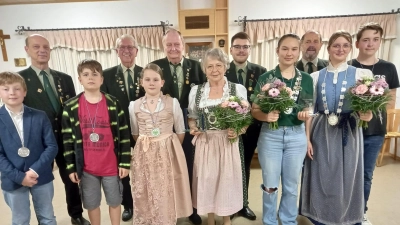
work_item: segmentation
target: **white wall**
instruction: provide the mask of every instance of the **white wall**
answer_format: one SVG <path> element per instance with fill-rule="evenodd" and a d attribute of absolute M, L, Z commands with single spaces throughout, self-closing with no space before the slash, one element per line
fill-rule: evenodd
<path fill-rule="evenodd" d="M 175 26 L 178 25 L 177 0 L 130 0 L 128 1 L 104 2 L 97 2 L 42 4 L 0 6 L 0 28 L 6 34 L 10 34 L 12 39 L 6 40 L 6 44 L 9 61 L 4 63 L 0 52 L 0 71 L 10 70 L 11 71 L 18 71 L 24 68 L 14 66 L 14 58 L 27 58 L 27 65 L 30 65 L 30 60 L 23 49 L 25 37 L 15 33 L 17 26 L 28 26 L 32 29 L 71 28 L 94 27 L 123 26 L 150 25 L 160 24 L 160 21 L 168 21 Z"/>

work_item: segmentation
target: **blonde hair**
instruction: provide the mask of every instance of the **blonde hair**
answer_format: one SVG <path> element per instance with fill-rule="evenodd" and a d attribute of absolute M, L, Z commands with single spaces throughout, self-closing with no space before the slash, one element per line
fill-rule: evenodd
<path fill-rule="evenodd" d="M 327 49 L 329 49 L 335 40 L 339 38 L 340 37 L 342 37 L 346 39 L 350 44 L 352 47 L 352 38 L 349 32 L 343 30 L 339 30 L 335 32 L 334 32 L 329 39 Z"/>
<path fill-rule="evenodd" d="M 27 90 L 27 86 L 25 81 L 23 77 L 17 73 L 13 72 L 6 71 L 1 73 L 0 74 L 0 86 L 1 86 L 9 84 L 20 83 L 22 87 L 26 92 Z"/>

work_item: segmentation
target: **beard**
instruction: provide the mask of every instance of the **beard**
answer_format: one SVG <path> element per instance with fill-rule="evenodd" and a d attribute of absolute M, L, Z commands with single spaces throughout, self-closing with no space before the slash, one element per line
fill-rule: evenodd
<path fill-rule="evenodd" d="M 318 55 L 318 53 L 315 47 L 309 47 L 303 55 L 303 58 L 307 60 L 307 61 L 311 61 L 315 59 Z M 313 51 L 313 53 L 308 53 L 309 51 Z"/>
<path fill-rule="evenodd" d="M 239 56 L 233 57 L 235 62 L 240 63 L 238 64 L 242 64 L 246 62 L 248 58 L 248 54 L 247 56 L 243 55 L 241 55 Z"/>

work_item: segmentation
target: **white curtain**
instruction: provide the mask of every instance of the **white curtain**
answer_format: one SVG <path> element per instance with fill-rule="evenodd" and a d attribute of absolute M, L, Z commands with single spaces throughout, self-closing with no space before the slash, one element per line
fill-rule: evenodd
<path fill-rule="evenodd" d="M 278 58 L 276 52 L 277 45 L 279 39 L 275 37 L 275 39 L 264 41 L 252 46 L 250 59 L 249 60 L 254 63 L 261 65 L 265 67 L 269 70 L 273 69 L 278 63 Z M 376 54 L 378 58 L 385 60 L 390 61 L 389 54 L 390 56 L 390 46 L 393 39 L 389 39 L 385 40 L 383 39 L 380 47 Z M 328 42 L 323 40 L 323 44 L 319 53 L 318 57 L 324 59 L 328 60 L 329 58 L 327 47 Z M 353 34 L 353 49 L 349 54 L 347 60 L 349 60 L 357 57 L 358 53 L 358 49 L 355 46 L 356 37 Z M 301 54 L 299 58 L 301 58 Z"/>
<path fill-rule="evenodd" d="M 51 59 L 49 63 L 50 68 L 66 73 L 72 76 L 77 94 L 83 90 L 78 79 L 77 67 L 78 63 L 84 59 L 93 59 L 99 61 L 104 69 L 105 69 L 121 64 L 115 49 L 116 39 L 124 34 L 130 34 L 136 39 L 138 47 L 138 52 L 135 63 L 142 67 L 155 60 L 165 57 L 162 47 L 163 28 L 160 26 L 152 26 L 148 27 L 115 28 L 105 29 L 88 29 L 66 30 L 28 31 L 24 34 L 27 36 L 34 34 L 41 34 L 49 40 L 51 50 Z"/>
<path fill-rule="evenodd" d="M 250 37 L 252 44 L 251 61 L 254 63 L 259 64 L 265 67 L 269 70 L 275 67 L 278 63 L 276 51 L 278 39 L 285 34 L 292 33 L 299 35 L 300 37 L 308 30 L 315 30 L 321 33 L 323 44 L 319 53 L 319 58 L 328 59 L 327 47 L 327 43 L 331 34 L 338 30 L 347 30 L 353 37 L 353 51 L 348 55 L 348 60 L 354 58 L 358 55 L 358 49 L 355 47 L 356 35 L 360 26 L 368 22 L 376 22 L 380 24 L 384 30 L 381 47 L 377 53 L 377 57 L 386 60 L 390 61 L 390 48 L 392 40 L 396 38 L 397 21 L 396 23 L 397 14 L 385 14 L 381 15 L 360 16 L 342 17 L 334 17 L 307 19 L 270 20 L 262 21 L 248 21 L 246 25 L 246 32 Z"/>
<path fill-rule="evenodd" d="M 85 59 L 93 59 L 98 61 L 102 66 L 103 70 L 120 64 L 120 61 L 117 54 L 115 49 L 104 51 L 105 50 L 93 51 L 78 51 L 74 49 L 63 47 L 57 47 L 52 49 L 49 64 L 50 68 L 66 73 L 72 77 L 75 87 L 76 92 L 79 93 L 83 91 L 83 88 L 80 84 L 78 78 L 77 66 L 79 62 Z M 140 66 L 145 66 L 146 64 L 158 59 L 165 57 L 164 51 L 160 50 L 155 50 L 144 47 L 138 46 L 138 52 L 137 57 L 135 63 Z"/>

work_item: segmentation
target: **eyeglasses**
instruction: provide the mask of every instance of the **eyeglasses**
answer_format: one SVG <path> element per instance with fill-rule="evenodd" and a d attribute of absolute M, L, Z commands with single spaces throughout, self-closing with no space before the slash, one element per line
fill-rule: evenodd
<path fill-rule="evenodd" d="M 336 50 L 343 49 L 343 50 L 347 50 L 351 48 L 351 45 L 349 44 L 339 45 L 341 44 L 334 44 L 336 45 L 332 45 L 331 47 Z"/>
<path fill-rule="evenodd" d="M 218 72 L 218 70 L 222 70 L 224 69 L 224 65 L 222 64 L 217 64 L 215 65 L 208 65 L 206 68 L 206 70 L 212 72 L 210 71 L 214 71 L 215 68 Z"/>
<path fill-rule="evenodd" d="M 126 50 L 131 51 L 137 47 L 134 46 L 120 46 L 119 49 L 122 50 Z"/>
<path fill-rule="evenodd" d="M 244 50 L 248 50 L 250 47 L 250 45 L 233 45 L 232 47 L 237 50 L 243 49 Z"/>

